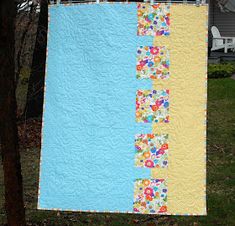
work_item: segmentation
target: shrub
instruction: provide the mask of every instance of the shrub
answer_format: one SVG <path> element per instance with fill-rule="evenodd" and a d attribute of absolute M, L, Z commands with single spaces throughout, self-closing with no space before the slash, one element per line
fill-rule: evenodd
<path fill-rule="evenodd" d="M 208 78 L 222 78 L 229 77 L 233 74 L 235 73 L 235 64 L 231 63 L 223 63 L 219 64 L 209 64 L 208 67 Z"/>

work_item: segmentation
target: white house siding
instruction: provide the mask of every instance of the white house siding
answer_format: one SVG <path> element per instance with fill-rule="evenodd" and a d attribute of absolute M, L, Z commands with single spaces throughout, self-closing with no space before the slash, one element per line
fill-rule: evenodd
<path fill-rule="evenodd" d="M 209 28 L 214 25 L 218 27 L 219 31 L 220 31 L 222 36 L 230 36 L 235 37 L 235 13 L 229 12 L 221 12 L 219 8 L 216 3 L 216 0 L 210 0 L 209 5 L 210 3 L 209 17 Z"/>

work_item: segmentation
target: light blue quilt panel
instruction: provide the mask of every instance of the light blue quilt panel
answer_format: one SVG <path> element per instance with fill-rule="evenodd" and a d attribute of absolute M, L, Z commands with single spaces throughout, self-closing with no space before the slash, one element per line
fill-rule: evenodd
<path fill-rule="evenodd" d="M 152 37 L 144 36 L 137 37 L 137 13 L 136 4 L 117 4 L 84 4 L 65 6 L 51 6 L 49 10 L 50 15 L 45 100 L 43 135 L 40 174 L 40 191 L 38 205 L 40 209 L 80 210 L 85 211 L 92 210 L 104 212 L 108 211 L 133 212 L 134 180 L 140 178 L 150 178 L 150 170 L 146 168 L 135 168 L 134 163 L 135 148 L 134 144 L 135 134 L 144 133 L 151 133 L 151 124 L 135 123 L 135 108 L 136 90 L 141 89 L 151 89 L 151 80 L 136 80 L 136 56 L 137 46 L 152 45 Z"/>

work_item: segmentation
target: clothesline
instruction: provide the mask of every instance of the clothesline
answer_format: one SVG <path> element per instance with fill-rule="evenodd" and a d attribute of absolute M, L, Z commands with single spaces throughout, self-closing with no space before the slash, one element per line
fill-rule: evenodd
<path fill-rule="evenodd" d="M 196 3 L 198 5 L 203 4 L 207 1 L 203 0 L 197 0 L 193 1 L 183 0 L 179 1 L 163 0 L 158 1 L 152 0 L 145 0 L 141 1 L 138 2 L 149 2 L 152 4 L 156 3 L 154 2 L 161 3 L 181 3 L 194 4 Z M 97 3 L 104 2 L 112 2 L 114 1 L 100 0 L 82 0 L 84 1 L 76 0 L 66 0 L 68 1 L 60 0 L 51 0 L 50 3 L 51 4 L 55 4 L 72 3 L 84 3 L 93 2 L 99 4 Z M 137 2 L 139 1 L 135 1 L 122 0 L 119 2 Z"/>

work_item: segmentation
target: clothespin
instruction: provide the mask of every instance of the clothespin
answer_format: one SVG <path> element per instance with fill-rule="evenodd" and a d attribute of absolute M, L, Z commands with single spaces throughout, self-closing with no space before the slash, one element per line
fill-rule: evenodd
<path fill-rule="evenodd" d="M 196 6 L 199 7 L 201 3 L 201 0 L 196 0 Z"/>

